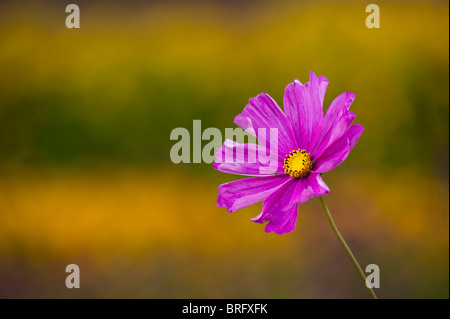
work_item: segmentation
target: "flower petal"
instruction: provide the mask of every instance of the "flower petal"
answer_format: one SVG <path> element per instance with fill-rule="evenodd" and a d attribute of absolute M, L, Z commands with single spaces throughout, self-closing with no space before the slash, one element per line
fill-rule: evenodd
<path fill-rule="evenodd" d="M 303 178 L 300 178 L 296 186 L 289 205 L 304 203 L 311 198 L 321 196 L 330 192 L 329 188 L 324 182 L 320 174 L 310 173 L 309 175 Z"/>
<path fill-rule="evenodd" d="M 344 161 L 347 157 L 350 151 L 356 144 L 358 140 L 364 129 L 361 125 L 357 124 L 351 126 L 345 133 L 325 150 L 315 161 L 313 165 L 313 173 L 322 173 L 327 172 L 331 170 Z"/>
<path fill-rule="evenodd" d="M 314 158 L 318 158 L 326 148 L 344 134 L 353 122 L 356 116 L 353 112 L 349 111 L 350 106 L 355 98 L 355 94 L 348 92 L 344 92 L 335 99 L 328 108 L 322 122 L 322 126 L 316 143 L 310 155 Z"/>
<path fill-rule="evenodd" d="M 270 222 L 265 226 L 265 231 L 268 232 L 274 231 L 275 233 L 280 234 L 291 232 L 295 227 L 298 211 L 298 205 L 289 205 L 292 196 L 294 192 L 297 181 L 296 179 L 290 179 L 264 200 L 262 212 L 257 217 L 250 219 L 253 221 L 259 223 Z"/>
<path fill-rule="evenodd" d="M 287 86 L 283 100 L 283 103 L 286 114 L 291 121 L 297 143 L 300 148 L 305 150 L 310 153 L 311 149 L 315 144 L 320 132 L 321 125 L 323 114 L 323 102 L 328 82 L 327 78 L 322 76 L 318 78 L 313 72 L 310 72 L 310 81 L 303 85 L 297 80 Z"/>
<path fill-rule="evenodd" d="M 219 193 L 217 201 L 217 207 L 226 208 L 228 212 L 233 212 L 244 207 L 249 206 L 265 199 L 272 193 L 290 179 L 289 175 L 282 174 L 284 175 L 263 176 L 253 177 L 235 181 L 220 185 L 219 188 Z"/>
<path fill-rule="evenodd" d="M 240 144 L 227 139 L 215 155 L 215 160 L 213 167 L 217 170 L 227 173 L 245 175 L 272 175 L 278 172 L 283 172 L 282 162 L 278 158 L 278 157 L 271 154 L 267 156 L 268 161 L 263 162 L 261 154 L 266 154 L 266 150 L 263 146 L 256 144 Z"/>
<path fill-rule="evenodd" d="M 270 145 L 278 144 L 277 150 L 279 159 L 283 159 L 286 154 L 297 148 L 296 142 L 288 118 L 273 99 L 269 95 L 262 93 L 255 97 L 250 99 L 248 105 L 244 108 L 243 112 L 235 117 L 234 123 L 251 134 L 256 136 L 258 140 L 266 149 L 271 150 Z M 277 136 L 275 136 L 270 129 L 277 129 Z M 261 135 L 261 131 L 257 129 L 264 129 L 264 136 Z"/>

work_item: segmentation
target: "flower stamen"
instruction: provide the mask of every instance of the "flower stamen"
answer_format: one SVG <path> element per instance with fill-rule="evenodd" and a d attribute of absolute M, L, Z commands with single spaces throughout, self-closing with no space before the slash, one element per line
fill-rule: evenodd
<path fill-rule="evenodd" d="M 283 168 L 285 173 L 290 175 L 292 177 L 298 178 L 306 176 L 310 172 L 312 167 L 312 163 L 311 158 L 309 153 L 302 149 L 298 149 L 290 152 L 285 158 Z"/>

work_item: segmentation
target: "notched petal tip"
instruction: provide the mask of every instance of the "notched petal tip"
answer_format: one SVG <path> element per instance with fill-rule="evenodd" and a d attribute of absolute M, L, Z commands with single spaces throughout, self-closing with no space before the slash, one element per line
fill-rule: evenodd
<path fill-rule="evenodd" d="M 318 78 L 319 82 L 323 83 L 321 82 L 326 82 L 328 85 L 329 81 L 328 78 L 324 76 L 321 76 Z"/>
<path fill-rule="evenodd" d="M 235 210 L 226 203 L 224 198 L 223 197 L 221 193 L 219 193 L 217 197 L 217 199 L 216 203 L 217 207 L 221 208 L 225 208 L 227 212 L 232 213 L 235 211 Z"/>
<path fill-rule="evenodd" d="M 286 233 L 291 233 L 295 228 L 296 221 L 294 220 L 295 221 L 289 223 L 285 225 L 277 225 L 271 222 L 270 222 L 265 226 L 264 231 L 267 233 L 273 232 L 279 235 L 288 234 Z"/>
<path fill-rule="evenodd" d="M 221 194 L 219 193 L 217 197 L 216 205 L 220 208 L 228 208 L 228 207 L 225 203 L 223 198 Z"/>
<path fill-rule="evenodd" d="M 344 103 L 346 109 L 348 110 L 352 104 L 355 99 L 356 96 L 357 95 L 351 92 L 345 92 L 346 96 Z"/>
<path fill-rule="evenodd" d="M 316 74 L 312 71 L 309 72 L 310 80 L 311 81 L 312 80 L 316 80 L 317 78 Z"/>
<path fill-rule="evenodd" d="M 296 220 L 291 221 L 290 223 L 284 224 L 280 224 L 268 219 L 267 220 L 268 216 L 263 216 L 263 212 L 257 216 L 253 218 L 249 219 L 252 221 L 256 223 L 263 224 L 266 222 L 268 222 L 264 228 L 264 231 L 267 233 L 273 232 L 279 235 L 280 235 L 292 232 L 295 228 Z"/>

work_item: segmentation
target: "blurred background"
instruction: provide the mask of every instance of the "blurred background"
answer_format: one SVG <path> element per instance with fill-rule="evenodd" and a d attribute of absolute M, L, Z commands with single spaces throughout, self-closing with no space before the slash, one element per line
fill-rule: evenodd
<path fill-rule="evenodd" d="M 357 94 L 352 109 L 366 130 L 344 164 L 323 176 L 331 191 L 325 198 L 341 232 L 363 267 L 374 262 L 381 270 L 379 298 L 449 298 L 449 13 L 448 1 L 376 2 L 380 9 L 380 29 L 365 28 L 367 1 L 332 2 L 280 1 L 126 1 L 75 1 L 80 6 L 80 29 L 67 29 L 65 7 L 73 1 L 0 1 L 0 298 L 366 298 L 370 297 L 330 227 L 317 197 L 300 206 L 296 230 L 286 235 L 266 234 L 263 226 L 248 220 L 261 212 L 260 203 L 231 214 L 216 206 L 217 186 L 239 177 L 214 171 L 211 164 L 172 164 L 168 153 L 175 142 L 168 139 L 173 128 L 184 127 L 192 132 L 192 120 L 201 119 L 203 127 L 234 128 L 233 119 L 253 96 L 266 91 L 281 105 L 285 86 L 296 78 L 305 83 L 311 70 L 330 79 L 324 108 L 339 94 L 347 90 Z M 81 269 L 81 289 L 66 289 L 65 265 L 76 263 Z"/>

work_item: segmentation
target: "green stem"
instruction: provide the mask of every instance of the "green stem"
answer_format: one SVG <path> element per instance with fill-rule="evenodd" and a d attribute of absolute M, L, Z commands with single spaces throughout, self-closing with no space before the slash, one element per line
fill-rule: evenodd
<path fill-rule="evenodd" d="M 322 196 L 319 197 L 319 198 L 324 209 L 327 215 L 327 217 L 333 230 L 337 236 L 340 242 L 346 251 L 352 262 L 358 272 L 370 294 L 373 299 L 377 299 L 377 297 L 375 293 L 372 288 L 369 288 L 366 284 L 366 277 L 358 262 L 343 238 L 335 224 L 333 219 L 327 206 Z"/>

